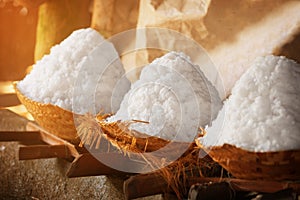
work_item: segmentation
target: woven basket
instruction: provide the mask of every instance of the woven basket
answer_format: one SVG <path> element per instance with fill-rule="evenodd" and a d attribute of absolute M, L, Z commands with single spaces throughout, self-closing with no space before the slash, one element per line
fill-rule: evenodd
<path fill-rule="evenodd" d="M 28 98 L 21 93 L 16 86 L 17 86 L 17 83 L 14 83 L 14 87 L 18 98 L 39 125 L 47 131 L 61 138 L 69 141 L 74 144 L 78 144 L 79 140 L 77 136 L 77 132 L 74 123 L 73 117 L 73 113 L 69 111 L 63 109 L 55 105 L 36 102 Z"/>
<path fill-rule="evenodd" d="M 153 136 L 150 136 L 140 132 L 130 129 L 129 127 L 131 123 L 136 123 L 136 121 L 123 122 L 119 121 L 115 122 L 107 122 L 105 116 L 101 115 L 96 117 L 84 115 L 79 119 L 80 123 L 78 127 L 78 133 L 82 139 L 81 142 L 97 149 L 99 142 L 103 138 L 120 151 L 128 155 L 141 166 L 141 163 L 145 163 L 145 169 L 149 166 L 165 179 L 169 186 L 176 194 L 179 199 L 182 199 L 181 194 L 185 194 L 185 187 L 188 182 L 188 178 L 194 176 L 196 177 L 221 176 L 222 168 L 208 156 L 199 159 L 199 153 L 201 149 L 197 146 L 195 142 L 190 143 L 167 140 Z M 134 153 L 142 157 L 138 158 L 134 157 Z M 139 162 L 143 160 L 147 162 Z"/>
<path fill-rule="evenodd" d="M 224 146 L 217 146 L 210 148 L 202 148 L 211 156 L 214 161 L 219 163 L 223 167 L 234 176 L 237 178 L 246 179 L 276 180 L 280 181 L 285 180 L 300 180 L 300 150 L 281 151 L 275 152 L 252 152 L 227 144 L 222 145 Z M 201 144 L 197 144 L 200 146 L 201 148 Z"/>
<path fill-rule="evenodd" d="M 122 121 L 114 122 L 107 122 L 103 116 L 104 115 L 100 115 L 95 118 L 92 116 L 83 116 L 80 121 L 80 124 L 78 128 L 78 133 L 81 137 L 83 143 L 91 145 L 91 143 L 96 144 L 96 142 L 90 142 L 96 140 L 95 137 L 99 138 L 103 137 L 109 141 L 112 145 L 125 152 L 134 152 L 136 153 L 151 152 L 163 149 L 162 153 L 167 151 L 177 153 L 175 149 L 179 150 L 184 148 L 187 150 L 193 146 L 189 143 L 179 142 L 175 142 L 152 136 L 147 135 L 143 133 L 130 129 L 129 127 L 131 123 L 137 123 L 135 122 L 120 122 Z"/>

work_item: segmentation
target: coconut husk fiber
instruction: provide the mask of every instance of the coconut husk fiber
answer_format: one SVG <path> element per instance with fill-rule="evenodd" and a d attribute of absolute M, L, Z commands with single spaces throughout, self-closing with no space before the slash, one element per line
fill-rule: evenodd
<path fill-rule="evenodd" d="M 96 140 L 95 137 L 99 138 L 103 137 L 110 141 L 112 145 L 125 152 L 133 152 L 137 153 L 150 152 L 155 151 L 161 148 L 170 143 L 170 141 L 155 137 L 150 136 L 150 137 L 145 134 L 129 129 L 130 123 L 139 123 L 134 121 L 130 122 L 123 122 L 119 121 L 115 122 L 106 122 L 102 115 L 98 115 L 95 119 L 93 116 L 85 115 L 79 119 L 79 123 L 78 132 L 82 139 L 82 143 L 90 145 L 92 148 L 94 144 L 96 148 L 100 147 L 96 143 L 90 142 Z"/>
<path fill-rule="evenodd" d="M 107 122 L 102 114 L 94 118 L 88 115 L 80 117 L 78 129 L 78 133 L 81 138 L 81 145 L 86 144 L 93 148 L 98 148 L 100 143 L 101 138 L 105 138 L 111 144 L 125 154 L 130 156 L 133 153 L 137 153 L 156 171 L 165 179 L 171 189 L 177 194 L 178 198 L 182 198 L 181 194 L 185 194 L 189 191 L 186 190 L 186 184 L 189 177 L 197 176 L 203 177 L 216 176 L 220 177 L 222 168 L 208 156 L 201 158 L 199 156 L 200 149 L 195 142 L 189 143 L 177 142 L 166 140 L 156 137 L 147 135 L 131 129 L 128 127 L 133 123 L 146 123 L 148 122 L 134 121 L 129 121 L 123 122 L 119 121 L 115 122 Z M 161 152 L 154 155 L 142 154 L 146 152 L 155 152 L 159 150 Z M 178 151 L 180 151 L 185 147 L 185 151 L 178 158 Z M 163 165 L 170 160 L 172 160 L 168 165 Z M 164 156 L 168 155 L 168 159 Z"/>

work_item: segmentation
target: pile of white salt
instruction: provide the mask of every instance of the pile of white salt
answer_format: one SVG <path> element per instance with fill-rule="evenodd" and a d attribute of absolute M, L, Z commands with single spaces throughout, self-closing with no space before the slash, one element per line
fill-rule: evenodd
<path fill-rule="evenodd" d="M 139 80 L 134 83 L 129 91 L 125 96 L 117 113 L 108 121 L 114 121 L 119 120 L 123 121 L 130 120 L 141 120 L 149 123 L 133 123 L 130 128 L 150 135 L 159 137 L 170 140 L 192 142 L 197 135 L 199 126 L 203 127 L 211 122 L 216 116 L 222 105 L 218 92 L 201 71 L 199 66 L 192 64 L 189 57 L 183 53 L 171 52 L 163 56 L 154 60 L 153 62 L 143 68 Z"/>
<path fill-rule="evenodd" d="M 125 76 L 125 71 L 120 61 L 119 56 L 112 44 L 104 39 L 98 32 L 90 28 L 76 30 L 60 44 L 53 46 L 49 55 L 46 55 L 34 65 L 32 70 L 23 80 L 19 82 L 17 86 L 23 95 L 37 102 L 56 105 L 60 107 L 78 114 L 91 113 L 97 113 L 102 110 L 107 113 L 118 109 L 123 97 L 130 87 L 130 83 Z"/>
<path fill-rule="evenodd" d="M 211 127 L 208 127 L 206 136 L 199 141 L 205 146 L 220 146 L 226 143 L 251 151 L 260 152 L 300 149 L 300 69 L 300 65 L 292 60 L 282 57 L 270 55 L 263 57 L 259 57 L 251 67 L 237 82 L 234 87 L 231 95 L 226 101 L 216 120 L 213 123 Z"/>

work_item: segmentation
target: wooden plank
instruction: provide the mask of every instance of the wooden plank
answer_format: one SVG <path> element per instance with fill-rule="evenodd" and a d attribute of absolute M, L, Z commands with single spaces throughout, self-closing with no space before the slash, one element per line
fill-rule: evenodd
<path fill-rule="evenodd" d="M 84 153 L 77 157 L 73 162 L 71 166 L 68 171 L 67 176 L 70 177 L 93 176 L 102 175 L 118 174 L 125 175 L 141 173 L 146 170 L 149 170 L 151 166 L 146 162 L 145 162 L 143 157 L 138 154 L 130 155 L 129 156 L 119 152 L 93 152 L 91 153 Z M 117 166 L 115 168 L 109 166 Z"/>
<path fill-rule="evenodd" d="M 20 104 L 20 102 L 16 95 L 17 94 L 1 94 L 0 92 L 0 108 L 10 107 L 11 106 L 15 106 Z M 0 90 L 1 92 L 1 88 Z"/>
<path fill-rule="evenodd" d="M 36 124 L 32 122 L 28 122 L 27 127 L 26 125 L 26 130 L 31 131 L 39 131 L 41 136 L 41 139 L 46 143 L 52 145 L 63 144 L 67 144 L 65 143 L 71 144 L 64 140 L 48 132 Z"/>
<path fill-rule="evenodd" d="M 149 196 L 153 195 L 162 194 L 166 192 L 168 192 L 168 185 L 164 178 L 157 173 L 150 173 L 148 174 L 141 174 L 134 176 L 132 176 L 124 182 L 123 189 L 125 197 L 126 200 L 132 199 Z"/>
<path fill-rule="evenodd" d="M 63 145 L 67 146 L 70 153 L 74 158 L 78 156 L 79 156 L 79 154 L 75 146 L 72 144 L 50 133 L 46 131 L 36 124 L 29 121 L 26 127 L 27 130 L 38 131 L 40 132 L 40 136 L 42 141 L 50 145 Z"/>
<path fill-rule="evenodd" d="M 71 153 L 67 145 L 63 145 L 59 144 L 61 145 L 40 145 L 24 146 L 19 148 L 19 160 L 39 159 L 44 158 L 64 158 L 69 160 L 73 160 L 75 158 Z"/>
<path fill-rule="evenodd" d="M 13 141 L 17 141 L 22 142 L 28 144 L 41 144 L 43 143 L 41 137 L 40 132 L 38 131 L 0 131 L 0 141 L 8 142 Z"/>
<path fill-rule="evenodd" d="M 215 183 L 224 181 L 230 183 L 231 187 L 236 190 L 239 191 L 252 191 L 266 193 L 274 193 L 282 190 L 289 189 L 293 189 L 295 192 L 300 193 L 300 182 L 298 181 L 281 181 L 261 180 L 247 180 L 243 179 L 227 178 L 190 178 L 189 181 L 188 185 L 192 185 L 196 183 L 214 182 Z"/>
<path fill-rule="evenodd" d="M 296 192 L 300 193 L 300 181 L 276 181 L 254 180 L 249 180 L 230 178 L 226 178 L 194 177 L 189 177 L 186 186 L 188 190 L 193 184 L 200 183 L 213 183 L 228 182 L 234 190 L 239 191 L 252 191 L 266 193 L 274 193 L 283 190 L 287 189 L 291 189 Z M 148 174 L 141 174 L 131 177 L 124 182 L 124 188 L 123 188 L 126 199 L 133 199 L 153 195 L 166 193 L 169 189 L 168 184 L 163 177 L 162 177 L 157 173 L 150 173 Z"/>
<path fill-rule="evenodd" d="M 128 174 L 109 167 L 102 163 L 96 158 L 92 155 L 88 153 L 84 153 L 75 158 L 70 167 L 67 173 L 68 178 L 76 177 L 91 176 L 106 175 L 117 174 L 121 175 Z M 98 156 L 110 156 L 112 160 L 113 159 L 117 159 L 112 154 L 106 153 L 102 154 Z"/>

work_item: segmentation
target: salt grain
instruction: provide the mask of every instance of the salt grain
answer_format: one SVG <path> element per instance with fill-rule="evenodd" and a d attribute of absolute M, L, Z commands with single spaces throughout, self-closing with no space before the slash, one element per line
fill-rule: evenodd
<path fill-rule="evenodd" d="M 234 87 L 231 95 L 225 103 L 216 120 L 214 121 L 212 126 L 208 128 L 206 136 L 199 140 L 206 146 L 220 146 L 226 143 L 234 145 L 250 151 L 261 152 L 275 151 L 295 149 L 300 149 L 300 69 L 300 65 L 295 62 L 284 57 L 279 57 L 270 55 L 258 58 L 252 66 L 237 82 Z"/>
<path fill-rule="evenodd" d="M 79 114 L 83 114 L 89 112 L 94 114 L 102 110 L 105 112 L 110 112 L 114 109 L 117 110 L 124 94 L 130 89 L 130 83 L 124 75 L 125 71 L 119 59 L 118 54 L 112 44 L 107 41 L 96 31 L 90 28 L 75 30 L 71 35 L 59 44 L 52 47 L 49 55 L 45 55 L 42 59 L 35 64 L 32 70 L 18 85 L 18 89 L 27 97 L 35 101 L 43 103 L 49 103 Z"/>
<path fill-rule="evenodd" d="M 149 124 L 141 123 L 132 124 L 131 128 L 147 134 L 171 140 L 191 142 L 197 134 L 199 126 L 203 126 L 210 124 L 211 120 L 215 118 L 219 109 L 221 108 L 222 104 L 217 91 L 207 79 L 201 71 L 199 66 L 192 64 L 189 57 L 182 53 L 171 52 L 161 57 L 156 59 L 150 64 L 144 67 L 141 73 L 140 79 L 132 85 L 131 89 L 125 96 L 119 111 L 108 121 L 123 120 L 140 120 L 149 122 Z"/>

